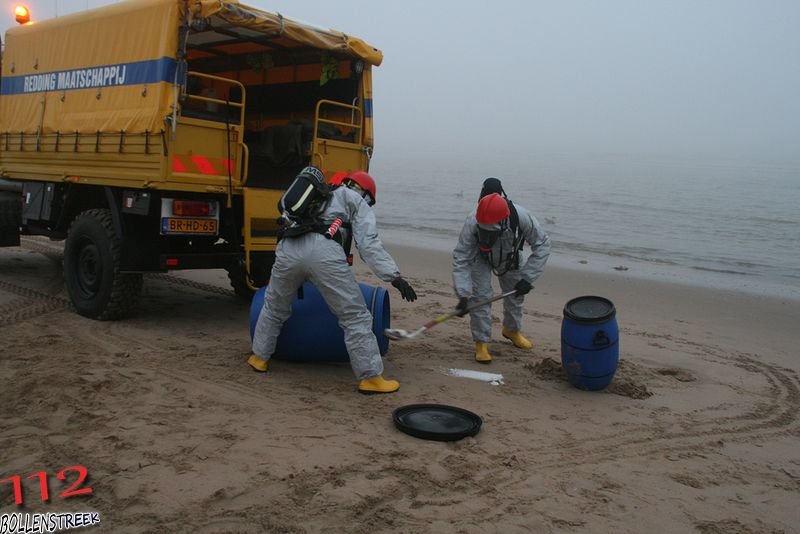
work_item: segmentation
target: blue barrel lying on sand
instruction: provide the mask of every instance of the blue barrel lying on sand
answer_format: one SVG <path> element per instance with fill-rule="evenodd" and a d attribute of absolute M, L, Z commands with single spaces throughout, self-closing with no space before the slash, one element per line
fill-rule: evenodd
<path fill-rule="evenodd" d="M 617 369 L 619 349 L 619 331 L 615 316 L 616 312 L 613 302 L 605 298 L 594 296 L 583 296 L 571 300 L 565 305 L 561 333 L 562 365 L 571 384 L 580 389 L 599 390 L 606 388 L 611 382 Z"/>
<path fill-rule="evenodd" d="M 285 322 L 278 338 L 274 358 L 292 361 L 321 362 L 349 362 L 349 356 L 345 346 L 343 330 L 339 327 L 337 319 L 330 310 L 317 288 L 312 284 L 307 282 L 302 287 L 302 298 L 295 297 L 290 318 Z M 389 347 L 389 340 L 383 333 L 385 328 L 390 328 L 390 301 L 388 293 L 385 288 L 359 284 L 365 302 L 373 317 L 372 330 L 377 339 L 380 355 L 384 357 Z M 250 334 L 252 339 L 259 314 L 263 306 L 266 287 L 258 290 L 252 300 L 250 311 Z"/>

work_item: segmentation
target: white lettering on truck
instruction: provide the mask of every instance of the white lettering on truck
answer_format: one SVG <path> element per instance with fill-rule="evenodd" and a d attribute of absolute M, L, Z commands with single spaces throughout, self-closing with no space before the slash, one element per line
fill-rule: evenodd
<path fill-rule="evenodd" d="M 127 72 L 127 65 L 122 64 L 109 66 L 65 71 L 54 73 L 25 76 L 23 83 L 23 93 L 29 93 L 47 91 L 115 86 L 124 85 Z"/>
<path fill-rule="evenodd" d="M 55 73 L 49 74 L 42 74 L 27 76 L 24 77 L 24 92 L 37 92 L 55 90 L 57 78 Z"/>

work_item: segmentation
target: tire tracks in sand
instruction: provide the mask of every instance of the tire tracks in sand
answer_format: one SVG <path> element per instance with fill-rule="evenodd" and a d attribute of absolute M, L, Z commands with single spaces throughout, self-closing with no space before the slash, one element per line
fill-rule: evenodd
<path fill-rule="evenodd" d="M 545 476 L 559 476 L 565 468 L 588 468 L 636 458 L 660 457 L 673 458 L 688 455 L 724 454 L 721 449 L 728 443 L 755 442 L 763 443 L 782 438 L 800 435 L 800 379 L 795 371 L 761 361 L 758 355 L 734 351 L 673 336 L 630 330 L 626 334 L 658 339 L 663 342 L 676 345 L 677 349 L 717 365 L 736 368 L 746 373 L 758 375 L 765 385 L 757 392 L 748 392 L 749 409 L 739 415 L 723 416 L 714 413 L 715 407 L 709 407 L 692 414 L 691 423 L 673 431 L 653 425 L 642 425 L 614 433 L 593 435 L 590 439 L 579 441 L 571 436 L 556 443 L 534 443 L 538 450 L 534 461 L 520 461 L 528 466 L 520 470 L 508 470 L 496 466 L 487 471 L 495 479 L 497 488 L 508 488 L 526 484 L 531 469 Z M 501 463 L 511 456 L 521 459 L 526 457 L 525 451 L 516 446 L 494 460 Z M 717 383 L 738 390 L 732 379 Z M 682 421 L 676 418 L 663 427 L 679 426 Z"/>
<path fill-rule="evenodd" d="M 53 266 L 52 272 L 48 272 L 48 277 L 42 285 L 36 288 L 32 288 L 22 284 L 0 279 L 0 290 L 21 297 L 6 303 L 0 307 L 0 327 L 8 326 L 41 316 L 48 313 L 69 308 L 70 304 L 68 299 L 58 296 L 63 287 L 63 280 L 61 272 L 62 258 L 61 249 L 30 238 L 22 238 L 21 247 L 27 250 L 39 253 L 52 262 Z"/>

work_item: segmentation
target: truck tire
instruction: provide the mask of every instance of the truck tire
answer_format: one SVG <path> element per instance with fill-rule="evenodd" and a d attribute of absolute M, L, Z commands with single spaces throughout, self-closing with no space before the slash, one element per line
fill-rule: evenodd
<path fill-rule="evenodd" d="M 21 215 L 21 194 L 13 192 L 0 191 L 0 246 L 18 246 L 20 243 L 19 239 L 20 235 Z"/>
<path fill-rule="evenodd" d="M 81 213 L 75 218 L 68 232 L 64 250 L 64 272 L 65 284 L 72 303 L 80 315 L 97 320 L 111 320 L 120 318 L 128 314 L 136 304 L 141 293 L 143 278 L 141 274 L 124 274 L 119 272 L 121 253 L 121 241 L 116 235 L 110 209 L 92 209 Z"/>
<path fill-rule="evenodd" d="M 246 272 L 244 260 L 241 260 L 226 267 L 230 284 L 233 289 L 236 296 L 250 303 L 255 292 L 247 285 L 246 278 Z M 268 283 L 271 272 L 275 259 L 275 253 L 270 253 L 261 252 L 255 257 L 253 271 L 251 275 L 253 279 L 253 283 L 258 287 L 262 287 Z"/>
<path fill-rule="evenodd" d="M 246 271 L 243 263 L 238 262 L 226 268 L 231 286 L 236 296 L 243 300 L 250 302 L 255 292 L 246 284 Z"/>

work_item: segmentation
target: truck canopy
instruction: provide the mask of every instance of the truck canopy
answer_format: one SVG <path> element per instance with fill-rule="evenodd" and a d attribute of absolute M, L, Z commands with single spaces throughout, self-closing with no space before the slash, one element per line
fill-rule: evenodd
<path fill-rule="evenodd" d="M 130 0 L 101 8 L 13 28 L 6 33 L 6 54 L 3 58 L 0 109 L 0 132 L 16 133 L 122 132 L 155 132 L 165 129 L 165 119 L 174 113 L 183 82 L 182 60 L 220 57 L 221 61 L 233 53 L 250 58 L 267 53 L 278 62 L 281 54 L 301 55 L 306 52 L 326 52 L 334 56 L 379 66 L 383 53 L 363 41 L 335 30 L 318 27 L 244 5 L 232 0 Z M 192 29 L 191 35 L 180 30 L 185 20 Z"/>

